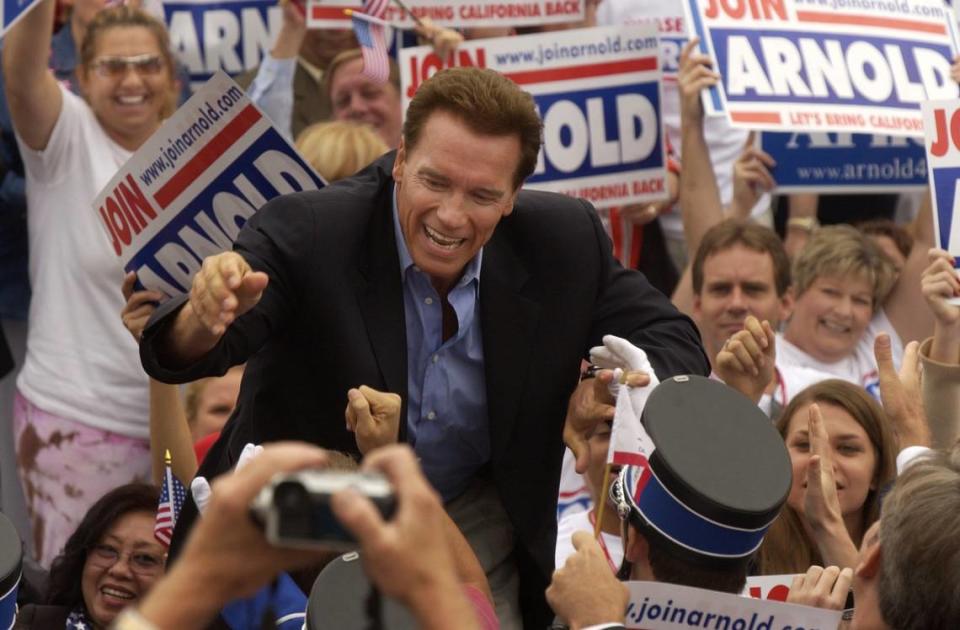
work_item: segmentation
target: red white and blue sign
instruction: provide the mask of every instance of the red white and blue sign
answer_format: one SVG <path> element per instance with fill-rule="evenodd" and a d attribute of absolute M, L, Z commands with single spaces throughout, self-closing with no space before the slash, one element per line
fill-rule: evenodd
<path fill-rule="evenodd" d="M 192 87 L 198 88 L 218 71 L 235 76 L 258 66 L 272 47 L 279 33 L 282 23 L 282 7 L 274 0 L 164 0 L 162 4 L 164 18 L 168 28 L 172 49 L 180 62 L 186 66 Z"/>
<path fill-rule="evenodd" d="M 93 207 L 124 270 L 136 272 L 141 286 L 175 296 L 188 291 L 204 257 L 229 250 L 245 221 L 266 202 L 279 195 L 324 187 L 323 181 L 229 77 L 220 72 L 201 88 L 132 156 L 95 200 Z"/>
<path fill-rule="evenodd" d="M 764 132 L 760 137 L 760 147 L 777 162 L 771 173 L 776 182 L 776 190 L 780 193 L 898 193 L 910 190 L 923 190 L 927 185 L 927 160 L 923 141 L 912 137 L 828 132 Z"/>
<path fill-rule="evenodd" d="M 584 20 L 585 0 L 405 0 L 404 4 L 416 18 L 429 18 L 437 25 L 457 28 L 476 27 L 530 26 L 574 22 Z M 309 0 L 307 14 L 309 28 L 349 28 L 350 24 L 344 10 L 360 10 L 364 0 Z M 396 26 L 411 28 L 416 25 L 406 11 L 396 3 L 390 3 L 382 17 Z"/>
<path fill-rule="evenodd" d="M 951 10 L 940 0 L 908 0 L 876 3 L 867 11 L 860 2 L 805 0 L 685 0 L 689 28 L 701 38 L 701 48 L 713 58 L 722 83 L 704 94 L 707 114 L 725 114 L 734 126 L 769 130 L 851 132 L 921 136 L 924 130 L 918 105 L 925 100 L 960 97 L 960 88 L 950 77 L 950 64 L 957 50 L 957 29 Z"/>
<path fill-rule="evenodd" d="M 925 140 L 929 169 L 929 180 L 933 205 L 934 225 L 938 246 L 951 254 L 955 261 L 960 260 L 960 100 L 934 101 L 923 104 L 923 116 L 925 128 Z"/>
<path fill-rule="evenodd" d="M 526 182 L 526 187 L 562 193 L 589 200 L 599 208 L 666 199 L 664 136 L 660 113 L 662 101 L 656 28 L 652 23 L 625 27 L 606 27 L 465 42 L 445 59 L 440 59 L 428 46 L 401 50 L 402 94 L 405 108 L 421 83 L 444 67 L 470 65 L 495 69 L 532 94 L 544 123 L 543 145 L 535 172 Z"/>

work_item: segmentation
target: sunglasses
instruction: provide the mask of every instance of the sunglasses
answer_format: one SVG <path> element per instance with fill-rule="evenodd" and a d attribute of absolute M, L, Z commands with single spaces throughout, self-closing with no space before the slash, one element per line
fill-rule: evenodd
<path fill-rule="evenodd" d="M 91 64 L 92 69 L 100 76 L 107 78 L 120 78 L 126 75 L 127 71 L 131 68 L 139 75 L 155 75 L 164 70 L 165 65 L 164 60 L 160 55 L 152 54 L 142 54 L 127 57 L 117 56 L 106 56 L 95 59 Z"/>
<path fill-rule="evenodd" d="M 109 544 L 96 544 L 89 549 L 88 560 L 92 563 L 103 568 L 110 568 L 122 558 L 126 558 L 131 571 L 139 575 L 148 576 L 153 576 L 162 572 L 165 565 L 165 556 L 140 551 L 122 552 Z"/>

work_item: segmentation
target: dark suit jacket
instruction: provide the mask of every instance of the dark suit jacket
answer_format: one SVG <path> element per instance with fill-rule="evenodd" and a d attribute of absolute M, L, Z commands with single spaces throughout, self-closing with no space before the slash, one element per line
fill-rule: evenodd
<path fill-rule="evenodd" d="M 271 280 L 259 304 L 233 324 L 215 349 L 187 370 L 166 369 L 158 359 L 163 329 L 184 299 L 159 308 L 144 334 L 140 355 L 149 374 L 164 382 L 183 382 L 225 371 L 232 365 L 248 361 L 236 411 L 201 470 L 202 475 L 229 468 L 245 442 L 303 439 L 341 451 L 356 452 L 354 436 L 343 428 L 347 389 L 363 384 L 407 396 L 407 369 L 403 296 L 392 214 L 392 153 L 355 176 L 318 191 L 290 195 L 268 202 L 244 227 L 234 245 L 254 269 L 266 271 Z M 707 374 L 710 369 L 694 324 L 679 312 L 637 272 L 622 269 L 611 256 L 611 246 L 593 209 L 585 202 L 550 193 L 522 191 L 512 214 L 502 219 L 484 250 L 480 282 L 480 306 L 492 457 L 490 472 L 516 530 L 525 619 L 542 629 L 550 620 L 543 593 L 552 571 L 556 533 L 555 512 L 563 447 L 561 435 L 568 399 L 576 385 L 581 357 L 607 333 L 628 338 L 646 350 L 659 377 L 681 373 Z"/>

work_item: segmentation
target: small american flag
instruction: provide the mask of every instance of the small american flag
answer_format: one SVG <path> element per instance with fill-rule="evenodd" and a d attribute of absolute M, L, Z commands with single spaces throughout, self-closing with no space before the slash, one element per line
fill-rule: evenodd
<path fill-rule="evenodd" d="M 165 466 L 164 477 L 161 487 L 161 494 L 158 505 L 154 532 L 155 538 L 165 546 L 169 547 L 174 528 L 185 499 L 186 493 L 185 489 L 181 482 L 172 474 L 170 454 L 168 450 L 165 454 Z"/>
<path fill-rule="evenodd" d="M 385 14 L 391 0 L 364 0 L 362 8 L 362 12 L 366 14 L 380 19 L 384 19 Z"/>
<path fill-rule="evenodd" d="M 363 75 L 380 84 L 386 83 L 389 77 L 390 66 L 383 24 L 374 23 L 365 16 L 354 12 L 352 16 L 352 22 L 356 37 L 361 47 L 363 62 Z"/>

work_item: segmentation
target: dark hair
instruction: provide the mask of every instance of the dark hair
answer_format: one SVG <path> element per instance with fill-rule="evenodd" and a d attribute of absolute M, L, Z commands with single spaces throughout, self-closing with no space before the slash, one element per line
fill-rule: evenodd
<path fill-rule="evenodd" d="M 520 143 L 520 159 L 514 177 L 514 189 L 519 188 L 525 179 L 534 172 L 542 141 L 542 124 L 532 96 L 507 78 L 493 70 L 473 67 L 459 67 L 442 70 L 421 85 L 407 108 L 403 131 L 404 148 L 408 153 L 414 149 L 429 118 L 436 110 L 452 114 L 477 134 L 496 136 L 516 135 Z"/>
<path fill-rule="evenodd" d="M 694 562 L 681 556 L 664 543 L 659 534 L 650 528 L 636 512 L 631 511 L 622 530 L 624 542 L 626 546 L 626 529 L 631 528 L 647 541 L 648 548 L 647 559 L 656 582 L 675 584 L 721 592 L 739 594 L 744 589 L 750 561 L 750 557 L 734 560 L 715 562 L 705 556 L 702 562 Z M 632 563 L 625 558 L 617 575 L 620 580 L 631 580 Z"/>
<path fill-rule="evenodd" d="M 49 576 L 46 603 L 75 609 L 83 603 L 81 579 L 89 548 L 98 543 L 117 520 L 129 513 L 136 512 L 155 512 L 159 499 L 159 490 L 154 486 L 142 483 L 130 483 L 111 490 L 92 505 L 67 541 L 61 554 L 54 559 Z"/>
<path fill-rule="evenodd" d="M 769 254 L 773 262 L 774 280 L 777 295 L 782 297 L 791 285 L 791 271 L 790 262 L 782 242 L 777 234 L 769 228 L 742 219 L 729 219 L 719 223 L 708 230 L 703 237 L 699 246 L 692 264 L 692 281 L 694 293 L 699 295 L 703 286 L 705 260 L 710 256 L 738 245 L 757 252 Z"/>
<path fill-rule="evenodd" d="M 175 81 L 175 59 L 171 51 L 168 31 L 163 23 L 145 11 L 128 5 L 117 5 L 99 10 L 88 25 L 85 35 L 80 43 L 79 56 L 79 70 L 86 75 L 94 58 L 98 41 L 102 33 L 112 28 L 145 28 L 153 35 L 163 57 L 166 69 L 171 81 Z M 176 107 L 177 95 L 175 90 L 171 89 L 161 114 L 165 118 L 172 114 Z"/>

